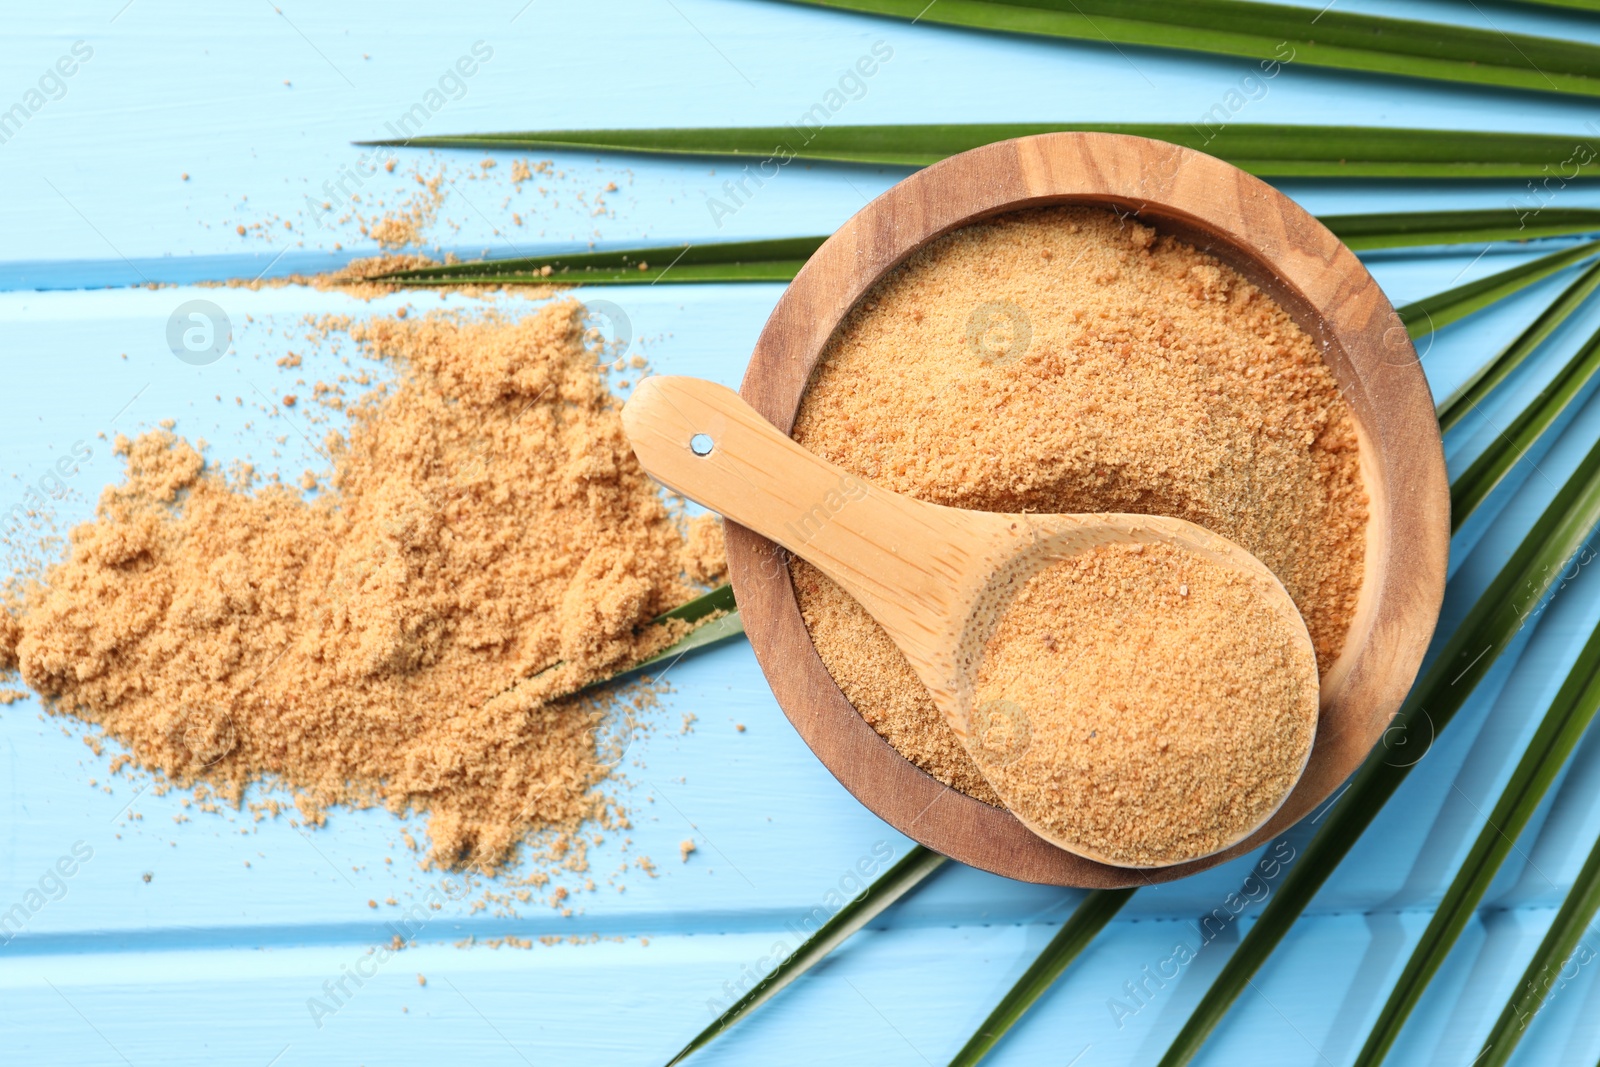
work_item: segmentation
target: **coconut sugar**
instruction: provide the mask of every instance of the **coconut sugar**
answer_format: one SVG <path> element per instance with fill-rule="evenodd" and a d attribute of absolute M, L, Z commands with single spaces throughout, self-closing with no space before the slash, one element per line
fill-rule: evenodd
<path fill-rule="evenodd" d="M 1122 866 L 1159 866 L 1207 855 L 1234 843 L 1269 817 L 1296 782 L 1311 747 L 1317 719 L 1318 687 L 1300 659 L 1303 638 L 1251 580 L 1174 545 L 1114 544 L 1051 563 L 1023 584 L 986 642 L 974 692 L 973 736 L 976 761 L 1025 820 L 1084 853 Z"/>
<path fill-rule="evenodd" d="M 558 698 L 681 637 L 680 628 L 642 624 L 698 593 L 684 578 L 719 572 L 715 532 L 698 527 L 689 542 L 634 457 L 584 334 L 582 306 L 568 300 L 526 316 L 378 318 L 348 327 L 367 355 L 390 363 L 396 377 L 348 404 L 349 428 L 321 442 L 332 467 L 316 495 L 212 467 L 197 447 L 163 429 L 114 444 L 127 463 L 126 480 L 103 491 L 95 519 L 72 530 L 69 555 L 36 581 L 13 583 L 10 611 L 0 613 L 0 669 L 14 670 L 56 710 L 98 725 L 138 764 L 179 785 L 197 783 L 238 803 L 248 783 L 264 778 L 292 790 L 304 821 L 319 823 L 329 804 L 372 805 L 427 815 L 433 864 L 496 870 L 531 832 L 569 832 L 587 820 L 626 826 L 626 815 L 597 789 L 621 754 L 597 739 L 598 728 L 636 710 L 617 697 Z M 569 866 L 586 837 L 553 847 Z"/>
<path fill-rule="evenodd" d="M 1049 208 L 1012 213 L 957 230 L 918 251 L 859 301 L 824 349 L 801 404 L 792 434 L 804 447 L 879 485 L 932 503 L 993 512 L 1119 512 L 1168 515 L 1195 522 L 1245 547 L 1277 575 L 1303 614 L 1324 674 L 1339 656 L 1361 592 L 1367 512 L 1354 419 L 1316 345 L 1271 298 L 1211 255 L 1100 208 Z M 885 632 L 849 596 L 802 560 L 790 565 L 803 616 L 825 666 L 866 722 L 910 760 L 942 782 L 991 804 L 1000 802 Z"/>

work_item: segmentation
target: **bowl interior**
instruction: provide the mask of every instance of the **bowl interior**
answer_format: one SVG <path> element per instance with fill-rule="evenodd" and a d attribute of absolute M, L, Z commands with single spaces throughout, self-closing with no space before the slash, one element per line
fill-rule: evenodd
<path fill-rule="evenodd" d="M 790 432 L 812 370 L 839 322 L 862 295 L 927 241 L 984 218 L 1024 208 L 1069 205 L 1109 207 L 1217 257 L 1274 298 L 1318 346 L 1352 408 L 1369 507 L 1363 588 L 1341 655 L 1324 678 L 1316 746 L 1299 784 L 1275 817 L 1251 838 L 1222 853 L 1173 867 L 1135 871 L 1080 858 L 1043 842 L 1009 814 L 941 784 L 902 756 L 862 719 L 827 673 L 804 625 L 781 547 L 737 526 L 728 526 L 729 567 L 746 629 L 780 705 L 812 749 L 855 797 L 908 836 L 967 864 L 1024 880 L 1093 887 L 1138 885 L 1182 877 L 1253 849 L 1308 813 L 1330 795 L 1379 740 L 1420 666 L 1442 599 L 1448 552 L 1448 484 L 1431 396 L 1406 330 L 1364 266 L 1320 223 L 1271 187 L 1210 156 L 1160 142 L 1118 135 L 1067 133 L 1017 139 L 963 153 L 913 175 L 864 208 L 820 248 L 782 297 L 756 346 L 740 392 L 748 401 L 785 432 Z"/>

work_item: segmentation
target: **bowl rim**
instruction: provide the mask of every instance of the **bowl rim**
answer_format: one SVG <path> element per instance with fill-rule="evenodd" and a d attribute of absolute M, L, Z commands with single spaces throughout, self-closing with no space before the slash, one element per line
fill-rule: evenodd
<path fill-rule="evenodd" d="M 1212 867 L 1263 845 L 1322 804 L 1379 743 L 1416 676 L 1439 616 L 1449 562 L 1449 491 L 1442 444 L 1430 391 L 1409 334 L 1366 267 L 1323 224 L 1279 191 L 1230 164 L 1186 147 L 1124 134 L 1062 132 L 1000 141 L 950 157 L 905 178 L 851 217 L 813 254 L 778 301 L 753 351 L 739 392 L 785 434 L 791 431 L 813 368 L 841 320 L 871 287 L 928 241 L 990 216 L 1028 208 L 1067 204 L 1109 207 L 1212 253 L 1270 294 L 1319 344 L 1354 413 L 1369 507 L 1363 588 L 1343 652 L 1324 680 L 1315 745 L 1299 783 L 1271 820 L 1229 850 L 1157 870 L 1115 867 L 1066 852 L 1041 840 L 1007 812 L 948 787 L 912 763 L 868 725 L 828 674 L 802 618 L 782 548 L 736 524 L 726 523 L 730 578 L 748 637 L 782 710 L 813 752 L 852 795 L 909 838 L 963 863 L 1018 880 L 1112 889 L 1168 881 Z"/>

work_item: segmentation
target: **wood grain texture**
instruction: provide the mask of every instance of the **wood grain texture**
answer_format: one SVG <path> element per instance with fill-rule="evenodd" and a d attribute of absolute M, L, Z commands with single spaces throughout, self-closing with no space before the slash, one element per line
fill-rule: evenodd
<path fill-rule="evenodd" d="M 1449 560 L 1448 481 L 1429 389 L 1406 331 L 1365 267 L 1315 218 L 1268 185 L 1212 157 L 1173 145 L 1120 135 L 1062 133 L 1002 142 L 956 156 L 907 178 L 854 216 L 814 255 L 776 306 L 753 352 L 740 392 L 777 428 L 790 432 L 807 382 L 828 338 L 859 297 L 922 244 L 962 226 L 1005 211 L 1056 204 L 1097 205 L 1121 211 L 1218 257 L 1274 297 L 1318 344 L 1353 409 L 1369 503 L 1365 583 L 1343 653 L 1324 678 L 1317 742 L 1300 784 L 1272 820 L 1248 840 L 1215 856 L 1150 872 L 1098 864 L 1049 845 L 1006 812 L 952 790 L 908 762 L 864 722 L 833 682 L 810 640 L 778 545 L 732 523 L 728 530 L 730 572 L 752 644 L 782 709 L 813 751 L 856 798 L 908 836 L 965 863 L 1017 879 L 1087 887 L 1119 887 L 1182 878 L 1258 846 L 1299 820 L 1327 798 L 1376 744 L 1415 677 L 1437 619 Z"/>

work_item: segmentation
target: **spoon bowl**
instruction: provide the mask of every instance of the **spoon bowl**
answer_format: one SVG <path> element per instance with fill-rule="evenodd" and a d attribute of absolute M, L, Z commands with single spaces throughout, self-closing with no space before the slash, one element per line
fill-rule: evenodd
<path fill-rule="evenodd" d="M 1287 796 L 1310 754 L 1317 713 L 1318 672 L 1311 638 L 1292 599 L 1272 572 L 1242 547 L 1187 521 L 1167 517 L 1121 514 L 1038 515 L 977 512 L 925 503 L 876 486 L 801 448 L 726 387 L 694 378 L 654 376 L 641 381 L 622 412 L 624 428 L 644 470 L 671 489 L 778 543 L 811 562 L 857 599 L 890 635 L 930 693 L 949 726 L 1017 817 L 1050 844 L 1101 863 L 1113 860 L 1047 822 L 1050 805 L 1082 798 L 1024 796 L 986 753 L 974 721 L 975 691 L 988 640 L 1015 594 L 1048 564 L 1106 545 L 1169 544 L 1225 570 L 1265 606 L 1285 636 L 1283 654 L 1298 697 L 1294 713 L 1307 717 L 1295 772 L 1265 814 L 1248 826 L 1237 826 L 1209 850 L 1179 856 L 1171 862 L 1192 861 L 1234 845 L 1260 828 Z"/>

